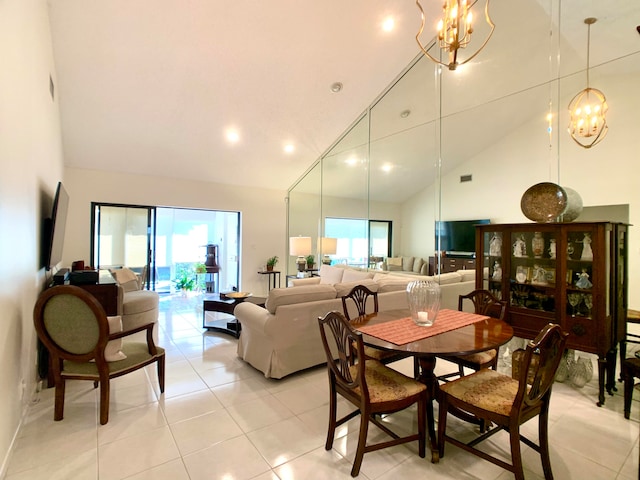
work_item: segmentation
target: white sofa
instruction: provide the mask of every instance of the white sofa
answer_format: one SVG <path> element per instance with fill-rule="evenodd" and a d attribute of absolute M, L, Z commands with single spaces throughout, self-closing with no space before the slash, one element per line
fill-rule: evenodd
<path fill-rule="evenodd" d="M 387 257 L 381 264 L 381 269 L 384 271 L 396 273 L 400 274 L 403 273 L 414 275 L 428 275 L 429 271 L 429 264 L 428 259 L 410 256 L 399 256 L 395 257 Z"/>
<path fill-rule="evenodd" d="M 319 277 L 295 280 L 292 288 L 277 288 L 270 291 L 264 308 L 249 302 L 240 303 L 234 310 L 234 314 L 242 326 L 242 332 L 238 341 L 237 355 L 262 372 L 268 378 L 280 378 L 295 372 L 324 363 L 326 359 L 321 342 L 317 318 L 333 310 L 342 311 L 341 296 L 345 295 L 357 284 L 362 284 L 378 292 L 380 311 L 407 307 L 406 287 L 409 282 L 423 277 L 412 275 L 391 275 L 381 272 L 375 273 L 322 265 Z M 442 308 L 457 309 L 458 295 L 468 293 L 474 289 L 474 272 L 469 270 L 441 275 Z"/>

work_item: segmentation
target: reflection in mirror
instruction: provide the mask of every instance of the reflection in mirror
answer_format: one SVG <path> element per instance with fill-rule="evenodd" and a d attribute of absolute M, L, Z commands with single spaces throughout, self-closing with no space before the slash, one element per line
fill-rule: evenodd
<path fill-rule="evenodd" d="M 521 195 L 533 184 L 549 180 L 578 191 L 585 206 L 630 204 L 630 224 L 640 225 L 640 207 L 633 172 L 640 147 L 636 116 L 640 108 L 640 38 L 636 29 L 640 13 L 640 3 L 627 0 L 598 1 L 594 0 L 522 0 L 492 4 L 492 17 L 497 25 L 494 35 L 479 57 L 455 71 L 444 70 L 437 77 L 435 64 L 420 54 L 365 113 L 365 117 L 324 158 L 322 179 L 312 174 L 322 198 L 322 215 L 338 218 L 362 218 L 393 221 L 392 255 L 433 256 L 435 252 L 435 220 L 462 220 L 490 217 L 492 223 L 528 222 L 520 210 Z M 599 19 L 591 31 L 590 85 L 604 92 L 609 105 L 607 138 L 588 151 L 576 145 L 567 133 L 569 100 L 586 86 L 586 31 L 583 19 L 589 15 Z M 364 152 L 370 169 L 355 170 L 336 159 L 352 151 Z M 640 256 L 630 256 L 629 288 L 640 289 Z M 346 190 L 358 202 L 328 201 L 326 206 L 323 198 L 347 198 Z M 631 251 L 637 251 L 632 230 L 629 237 Z M 317 216 L 317 223 L 322 225 L 324 217 Z M 370 122 L 364 120 L 368 111 Z"/>
<path fill-rule="evenodd" d="M 322 158 L 322 236 L 337 238 L 337 251 L 331 262 L 362 266 L 366 264 L 368 253 L 368 237 L 367 220 L 369 216 L 368 187 L 368 174 L 369 170 L 368 147 L 369 115 L 364 115 L 330 151 Z"/>
<path fill-rule="evenodd" d="M 298 236 L 311 237 L 312 243 L 312 253 L 317 246 L 318 230 L 318 220 L 321 215 L 321 168 L 320 163 L 316 163 L 289 192 L 288 199 L 288 229 L 289 233 L 288 237 L 294 237 Z M 286 274 L 292 275 L 297 273 L 296 257 L 288 253 L 288 257 L 285 263 L 286 267 Z"/>

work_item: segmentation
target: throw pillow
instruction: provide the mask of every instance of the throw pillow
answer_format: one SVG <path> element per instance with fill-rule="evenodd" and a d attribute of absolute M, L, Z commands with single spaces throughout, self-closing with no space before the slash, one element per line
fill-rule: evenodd
<path fill-rule="evenodd" d="M 371 279 L 373 276 L 373 274 L 368 272 L 348 269 L 345 269 L 341 282 L 344 283 L 356 281 L 360 280 Z"/>
<path fill-rule="evenodd" d="M 116 281 L 116 282 L 122 286 L 125 292 L 133 291 L 139 289 L 138 278 L 135 272 L 128 268 L 124 267 L 123 268 L 110 270 Z"/>
<path fill-rule="evenodd" d="M 411 272 L 413 268 L 414 258 L 415 257 L 402 257 L 402 270 L 405 271 Z"/>
<path fill-rule="evenodd" d="M 343 273 L 346 271 L 344 269 L 331 266 L 323 264 L 320 269 L 319 274 L 321 278 L 320 283 L 323 284 L 329 284 L 331 285 L 342 282 Z"/>
<path fill-rule="evenodd" d="M 107 362 L 113 362 L 123 360 L 127 358 L 125 354 L 122 351 L 123 338 L 109 341 L 105 348 L 104 354 Z M 109 325 L 109 332 L 110 334 L 122 332 L 123 329 L 121 316 L 108 316 L 107 318 Z"/>
<path fill-rule="evenodd" d="M 424 262 L 422 258 L 416 258 L 413 263 L 413 272 L 419 274 L 421 273 L 421 269 Z"/>
<path fill-rule="evenodd" d="M 401 267 L 402 265 L 402 257 L 388 257 L 386 261 L 387 265 L 390 266 L 397 266 Z"/>

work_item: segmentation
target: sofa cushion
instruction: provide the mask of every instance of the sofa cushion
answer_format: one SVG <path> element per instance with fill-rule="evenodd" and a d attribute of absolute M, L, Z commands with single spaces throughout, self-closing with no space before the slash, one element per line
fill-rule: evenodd
<path fill-rule="evenodd" d="M 474 269 L 469 269 L 467 270 L 459 270 L 455 273 L 457 273 L 462 277 L 461 280 L 462 282 L 469 281 L 473 281 L 475 278 L 475 273 L 476 273 Z"/>
<path fill-rule="evenodd" d="M 293 288 L 279 288 L 271 289 L 265 304 L 265 308 L 272 314 L 275 314 L 276 310 L 279 306 L 330 299 L 336 298 L 336 289 L 331 285 L 320 285 L 310 285 L 300 286 Z"/>
<path fill-rule="evenodd" d="M 436 281 L 441 285 L 451 284 L 454 283 L 458 283 L 462 281 L 462 276 L 457 272 L 452 272 L 448 273 L 444 273 L 434 277 Z"/>
<path fill-rule="evenodd" d="M 356 281 L 360 280 L 371 279 L 373 278 L 373 273 L 364 271 L 360 271 L 348 269 L 345 268 L 341 283 L 347 283 Z"/>
<path fill-rule="evenodd" d="M 412 272 L 419 274 L 421 273 L 422 265 L 424 264 L 424 260 L 421 258 L 415 258 L 413 264 Z"/>
<path fill-rule="evenodd" d="M 136 290 L 136 291 L 125 292 L 123 303 L 123 315 L 131 315 L 146 312 L 158 308 L 159 304 L 159 296 L 157 292 L 145 290 Z"/>
<path fill-rule="evenodd" d="M 414 257 L 402 257 L 402 270 L 405 271 L 411 272 L 413 268 L 414 261 Z"/>
<path fill-rule="evenodd" d="M 383 293 L 404 290 L 406 290 L 407 284 L 413 279 L 407 276 L 389 275 L 381 275 L 377 274 L 374 278 L 378 285 L 378 293 Z"/>
<path fill-rule="evenodd" d="M 346 295 L 357 285 L 363 285 L 373 292 L 378 292 L 379 284 L 371 278 L 367 278 L 365 279 L 352 281 L 350 282 L 344 282 L 334 285 L 336 292 L 337 297 L 341 297 Z"/>
<path fill-rule="evenodd" d="M 319 274 L 321 278 L 320 283 L 332 285 L 336 283 L 341 283 L 342 279 L 345 269 L 335 267 L 329 265 L 323 264 L 320 269 Z"/>

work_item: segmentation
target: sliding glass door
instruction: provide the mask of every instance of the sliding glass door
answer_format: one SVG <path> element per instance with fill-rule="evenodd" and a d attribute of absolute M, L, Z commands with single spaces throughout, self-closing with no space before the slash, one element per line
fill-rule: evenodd
<path fill-rule="evenodd" d="M 147 287 L 163 293 L 171 293 L 177 289 L 177 282 L 183 280 L 191 289 L 204 291 L 205 287 L 212 292 L 231 291 L 239 289 L 240 216 L 239 212 L 106 204 L 93 203 L 92 208 L 92 217 L 93 232 L 91 248 L 93 263 L 97 268 L 116 268 L 125 266 L 139 273 L 146 269 L 148 273 L 146 283 Z M 216 268 L 208 268 L 210 259 L 206 254 L 215 250 Z"/>
<path fill-rule="evenodd" d="M 155 222 L 156 212 L 154 207 L 112 205 L 92 203 L 92 222 L 94 234 L 92 238 L 91 247 L 93 263 L 97 268 L 115 268 L 125 266 L 139 273 L 146 269 L 146 284 L 147 288 L 155 283 L 154 253 L 155 249 Z"/>

